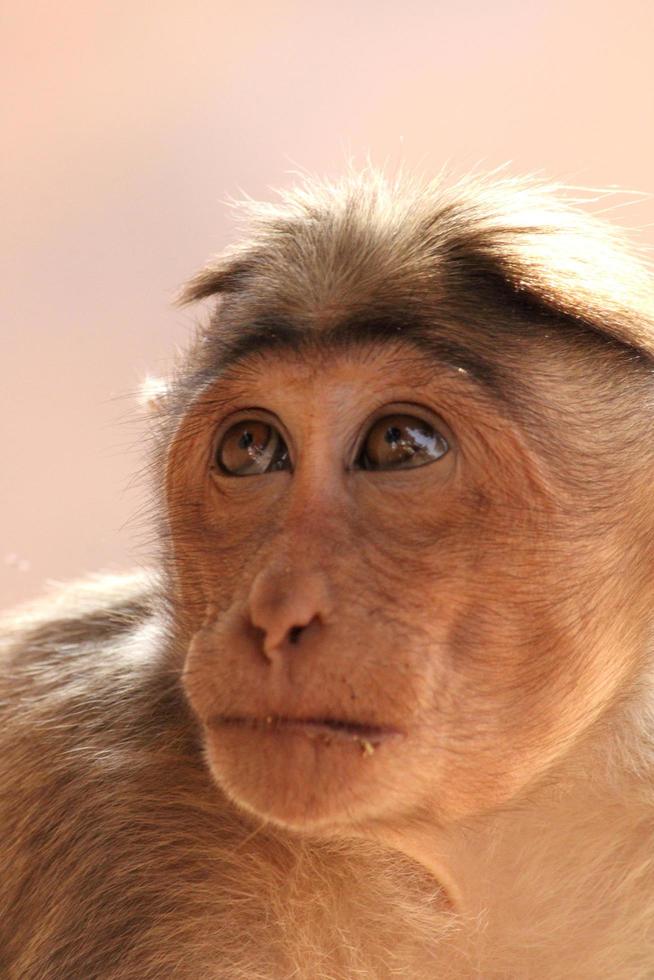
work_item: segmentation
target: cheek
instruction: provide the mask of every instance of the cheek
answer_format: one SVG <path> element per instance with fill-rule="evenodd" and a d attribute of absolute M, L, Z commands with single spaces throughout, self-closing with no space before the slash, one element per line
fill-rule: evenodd
<path fill-rule="evenodd" d="M 553 572 L 536 559 L 519 561 L 518 541 L 510 551 L 523 574 L 509 574 L 510 562 L 488 556 L 480 561 L 465 588 L 465 600 L 452 618 L 445 644 L 447 652 L 447 688 L 433 703 L 433 717 L 437 717 L 443 746 L 443 785 L 454 809 L 463 814 L 507 801 L 561 758 L 610 705 L 637 655 L 629 627 L 607 600 L 605 617 L 592 628 L 588 622 L 588 610 L 598 596 L 581 570 L 560 554 Z"/>
<path fill-rule="evenodd" d="M 195 493 L 181 494 L 183 502 L 170 510 L 170 524 L 174 554 L 174 568 L 179 590 L 185 607 L 197 610 L 202 607 L 200 620 L 195 614 L 196 628 L 204 618 L 204 609 L 209 605 L 223 613 L 234 602 L 243 602 L 247 596 L 250 585 L 262 560 L 262 556 L 276 532 L 276 509 L 270 501 L 254 499 L 236 509 L 226 500 L 220 500 L 209 481 L 208 485 Z"/>

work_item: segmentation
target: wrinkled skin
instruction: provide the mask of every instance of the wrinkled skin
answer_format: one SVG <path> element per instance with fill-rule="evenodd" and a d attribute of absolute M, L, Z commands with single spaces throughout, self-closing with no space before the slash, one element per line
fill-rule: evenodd
<path fill-rule="evenodd" d="M 422 816 L 440 824 L 502 804 L 540 774 L 594 719 L 626 675 L 635 646 L 624 621 L 624 593 L 615 584 L 615 564 L 624 552 L 624 528 L 599 537 L 594 531 L 602 488 L 588 482 L 578 491 L 590 463 L 599 473 L 624 464 L 617 455 L 612 462 L 575 444 L 574 406 L 581 389 L 571 369 L 555 410 L 531 438 L 508 418 L 506 409 L 462 371 L 434 364 L 406 344 L 322 354 L 313 361 L 274 353 L 247 358 L 202 394 L 177 432 L 168 467 L 168 492 L 181 581 L 192 616 L 184 682 L 191 705 L 205 727 L 208 759 L 215 779 L 240 806 L 288 827 L 335 833 L 408 826 Z M 436 460 L 411 468 L 367 470 L 357 464 L 357 453 L 375 421 L 401 413 L 425 418 L 447 438 L 449 451 Z M 285 469 L 245 476 L 223 473 L 215 463 L 216 445 L 234 422 L 254 416 L 275 426 L 289 448 Z M 547 405 L 547 384 L 531 380 L 531 403 Z M 598 598 L 592 627 L 586 621 L 589 593 Z M 633 596 L 634 571 L 626 569 L 625 589 Z"/>

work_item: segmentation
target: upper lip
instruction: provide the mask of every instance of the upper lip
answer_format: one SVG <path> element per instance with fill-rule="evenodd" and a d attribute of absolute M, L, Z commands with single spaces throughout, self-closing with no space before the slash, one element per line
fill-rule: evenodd
<path fill-rule="evenodd" d="M 255 728 L 266 730 L 298 730 L 307 735 L 328 740 L 368 742 L 374 745 L 402 734 L 398 729 L 343 719 L 332 718 L 327 716 L 311 717 L 289 717 L 272 714 L 261 716 L 233 715 L 222 714 L 214 716 L 209 722 L 210 726 L 226 725 Z"/>

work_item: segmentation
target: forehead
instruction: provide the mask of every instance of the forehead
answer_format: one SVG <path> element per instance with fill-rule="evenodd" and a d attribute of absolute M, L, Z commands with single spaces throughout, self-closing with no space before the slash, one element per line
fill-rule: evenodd
<path fill-rule="evenodd" d="M 497 407 L 503 400 L 492 362 L 481 356 L 466 344 L 423 333 L 422 324 L 404 325 L 401 334 L 376 321 L 367 321 L 363 330 L 353 328 L 350 322 L 344 328 L 320 332 L 295 329 L 267 323 L 251 327 L 247 339 L 237 338 L 233 347 L 223 353 L 219 370 L 203 389 L 210 402 L 222 404 L 273 401 L 280 406 L 294 402 L 314 411 L 329 405 L 335 410 L 355 410 L 356 404 L 398 400 L 405 401 L 448 398 L 456 403 L 463 397 L 476 402 L 479 408 Z"/>
<path fill-rule="evenodd" d="M 182 411 L 203 401 L 203 393 L 210 392 L 218 401 L 239 376 L 245 384 L 286 363 L 294 366 L 286 381 L 302 367 L 316 372 L 317 379 L 344 355 L 362 365 L 377 352 L 383 353 L 383 372 L 389 377 L 409 363 L 403 383 L 411 383 L 411 372 L 436 371 L 467 380 L 467 390 L 480 394 L 485 402 L 514 420 L 524 420 L 525 408 L 542 399 L 562 401 L 555 388 L 568 385 L 573 389 L 606 373 L 615 374 L 616 343 L 563 317 L 544 312 L 494 289 L 470 289 L 448 299 L 429 297 L 417 289 L 413 302 L 391 303 L 378 300 L 361 305 L 320 306 L 310 295 L 299 296 L 291 309 L 273 288 L 262 298 L 255 289 L 247 289 L 225 298 L 202 333 L 188 369 L 179 379 L 177 408 Z"/>
<path fill-rule="evenodd" d="M 345 346 L 332 346 L 317 342 L 285 347 L 263 347 L 233 361 L 222 371 L 214 385 L 226 395 L 254 390 L 264 393 L 273 389 L 284 394 L 303 392 L 307 398 L 313 393 L 327 390 L 384 392 L 398 385 L 409 391 L 444 385 L 454 388 L 462 386 L 482 393 L 488 386 L 474 377 L 470 370 L 451 357 L 447 359 L 435 358 L 434 354 L 406 340 L 379 342 L 368 340 Z"/>
<path fill-rule="evenodd" d="M 385 369 L 425 371 L 436 367 L 467 376 L 473 382 L 500 397 L 501 369 L 482 339 L 444 322 L 435 321 L 423 314 L 401 310 L 372 310 L 337 316 L 310 315 L 293 317 L 261 313 L 234 321 L 228 315 L 213 332 L 207 353 L 212 364 L 205 364 L 216 379 L 234 377 L 238 372 L 249 371 L 267 362 L 279 365 L 286 361 L 323 371 L 336 362 L 365 364 L 378 359 Z"/>

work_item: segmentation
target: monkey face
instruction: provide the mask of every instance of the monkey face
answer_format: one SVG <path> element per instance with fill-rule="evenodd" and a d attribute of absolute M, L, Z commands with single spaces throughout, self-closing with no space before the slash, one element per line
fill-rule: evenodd
<path fill-rule="evenodd" d="M 580 492 L 573 436 L 562 435 L 553 455 L 534 445 L 487 388 L 462 367 L 436 363 L 408 343 L 299 356 L 270 352 L 246 358 L 205 389 L 178 429 L 168 460 L 168 498 L 179 598 L 189 627 L 183 686 L 203 731 L 207 762 L 217 783 L 235 802 L 259 816 L 299 830 L 339 832 L 425 814 L 443 823 L 492 808 L 513 798 L 538 777 L 593 723 L 626 670 L 625 626 L 620 596 L 602 592 L 616 549 L 612 534 L 599 541 L 584 529 L 584 511 L 593 501 Z M 574 414 L 574 391 L 560 410 Z"/>

